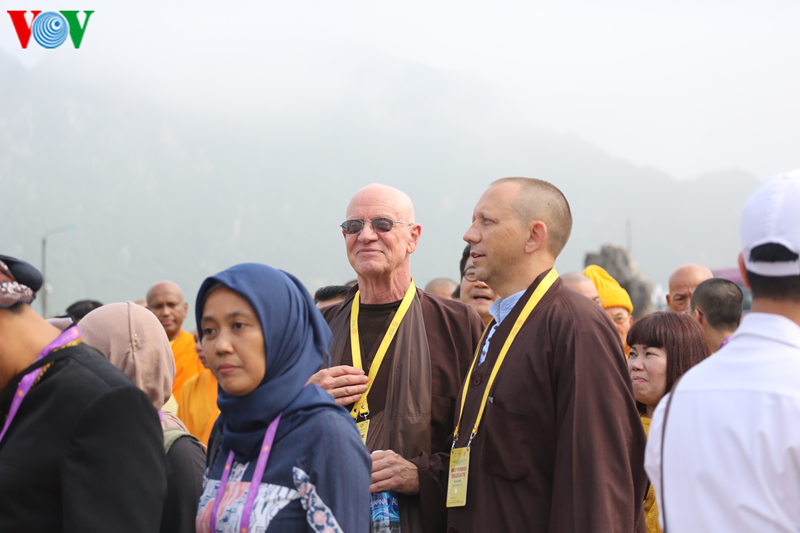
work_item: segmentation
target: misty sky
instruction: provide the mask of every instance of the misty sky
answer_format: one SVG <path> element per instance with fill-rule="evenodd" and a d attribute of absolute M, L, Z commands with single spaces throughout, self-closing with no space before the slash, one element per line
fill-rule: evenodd
<path fill-rule="evenodd" d="M 365 85 L 416 86 L 420 107 L 453 105 L 453 113 L 466 113 L 479 102 L 520 118 L 512 128 L 529 123 L 545 129 L 577 135 L 615 156 L 659 169 L 681 180 L 723 170 L 743 170 L 761 178 L 800 166 L 800 74 L 797 32 L 800 3 L 788 1 L 613 2 L 447 1 L 401 1 L 324 0 L 289 2 L 119 2 L 88 0 L 73 5 L 49 1 L 7 5 L 4 9 L 95 9 L 80 50 L 75 51 L 69 42 L 50 52 L 31 42 L 28 50 L 21 50 L 7 14 L 2 13 L 0 48 L 31 67 L 45 61 L 63 67 L 64 75 L 123 84 L 155 100 L 196 113 L 244 117 L 308 115 L 336 104 Z M 377 83 L 373 73 L 383 72 Z"/>
<path fill-rule="evenodd" d="M 453 276 L 472 208 L 489 181 L 508 175 L 540 177 L 561 186 L 574 208 L 576 227 L 557 265 L 562 273 L 583 268 L 584 254 L 606 243 L 630 244 L 644 274 L 663 286 L 674 267 L 693 260 L 717 268 L 736 265 L 739 211 L 759 179 L 800 166 L 800 42 L 797 38 L 800 1 L 590 2 L 317 0 L 293 2 L 113 2 L 105 0 L 68 4 L 48 2 L 7 5 L 0 12 L 0 50 L 29 67 L 22 117 L 0 117 L 0 125 L 27 130 L 20 145 L 0 144 L 0 158 L 16 173 L 0 176 L 18 185 L 31 216 L 22 236 L 10 224 L 0 229 L 3 251 L 38 263 L 40 236 L 48 229 L 75 222 L 79 230 L 53 238 L 48 253 L 54 310 L 86 296 L 106 301 L 141 297 L 150 283 L 172 278 L 192 294 L 204 277 L 241 260 L 265 262 L 293 272 L 311 289 L 353 278 L 337 227 L 351 193 L 372 180 L 397 186 L 412 196 L 425 231 L 412 268 L 420 283 L 441 275 Z M 22 51 L 5 9 L 95 9 L 79 51 L 69 41 L 54 51 L 34 43 Z M 91 201 L 143 218 L 136 225 L 96 220 Z M 73 180 L 84 193 L 61 204 L 65 177 Z M 87 273 L 83 261 L 103 266 Z M 15 114 L 14 103 L 5 99 L 7 113 Z"/>

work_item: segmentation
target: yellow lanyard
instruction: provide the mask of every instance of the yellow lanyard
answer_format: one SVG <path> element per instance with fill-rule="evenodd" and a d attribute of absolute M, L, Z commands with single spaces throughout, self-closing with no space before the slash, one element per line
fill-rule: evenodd
<path fill-rule="evenodd" d="M 369 412 L 367 398 L 388 348 L 394 337 L 411 303 L 416 292 L 415 285 L 413 279 L 379 347 L 369 371 L 367 390 L 356 403 L 351 411 L 351 415 L 355 420 L 360 415 L 367 416 Z M 351 353 L 354 366 L 363 370 L 361 355 L 361 350 L 358 329 L 358 322 L 360 290 L 355 295 L 351 308 L 350 330 L 351 338 Z"/>
<path fill-rule="evenodd" d="M 487 403 L 491 388 L 507 354 L 519 331 L 528 317 L 544 295 L 558 277 L 556 270 L 552 269 L 533 292 L 520 314 L 504 344 L 492 370 L 490 377 L 485 389 L 479 412 L 472 430 L 468 446 L 470 445 L 477 432 Z M 462 395 L 459 417 L 454 436 L 453 447 L 457 441 L 471 375 L 478 359 L 481 349 L 480 343 L 472 364 L 465 380 Z"/>

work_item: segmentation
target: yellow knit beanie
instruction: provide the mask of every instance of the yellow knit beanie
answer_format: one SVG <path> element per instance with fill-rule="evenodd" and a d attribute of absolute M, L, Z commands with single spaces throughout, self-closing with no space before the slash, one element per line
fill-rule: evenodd
<path fill-rule="evenodd" d="M 633 304 L 627 291 L 619 285 L 619 283 L 602 268 L 596 265 L 589 265 L 583 272 L 584 275 L 591 279 L 598 291 L 600 299 L 603 300 L 602 304 L 603 308 L 620 307 L 627 309 L 629 313 L 633 313 Z"/>

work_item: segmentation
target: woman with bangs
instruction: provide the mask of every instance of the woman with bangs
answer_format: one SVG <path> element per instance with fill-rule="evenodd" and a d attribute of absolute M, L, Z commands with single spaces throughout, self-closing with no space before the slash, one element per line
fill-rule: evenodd
<path fill-rule="evenodd" d="M 627 363 L 633 386 L 634 395 L 645 431 L 649 432 L 651 418 L 659 402 L 667 393 L 684 373 L 709 355 L 704 332 L 696 321 L 683 314 L 668 312 L 657 312 L 643 317 L 634 323 L 627 335 L 627 344 L 631 347 Z M 644 503 L 647 533 L 660 533 L 654 488 L 648 482 L 648 488 Z"/>

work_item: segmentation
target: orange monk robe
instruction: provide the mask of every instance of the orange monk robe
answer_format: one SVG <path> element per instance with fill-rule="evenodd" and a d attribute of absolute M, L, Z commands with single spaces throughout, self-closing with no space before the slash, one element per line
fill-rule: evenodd
<path fill-rule="evenodd" d="M 174 397 L 178 398 L 183 387 L 188 379 L 200 373 L 204 368 L 195 350 L 195 341 L 192 334 L 182 330 L 179 336 L 174 340 L 170 341 L 175 361 L 176 371 L 172 389 Z"/>
<path fill-rule="evenodd" d="M 220 412 L 217 406 L 218 383 L 210 370 L 204 369 L 201 373 L 189 379 L 184 386 L 179 397 L 178 417 L 184 422 L 190 433 L 207 445 L 214 423 L 218 417 Z"/>

